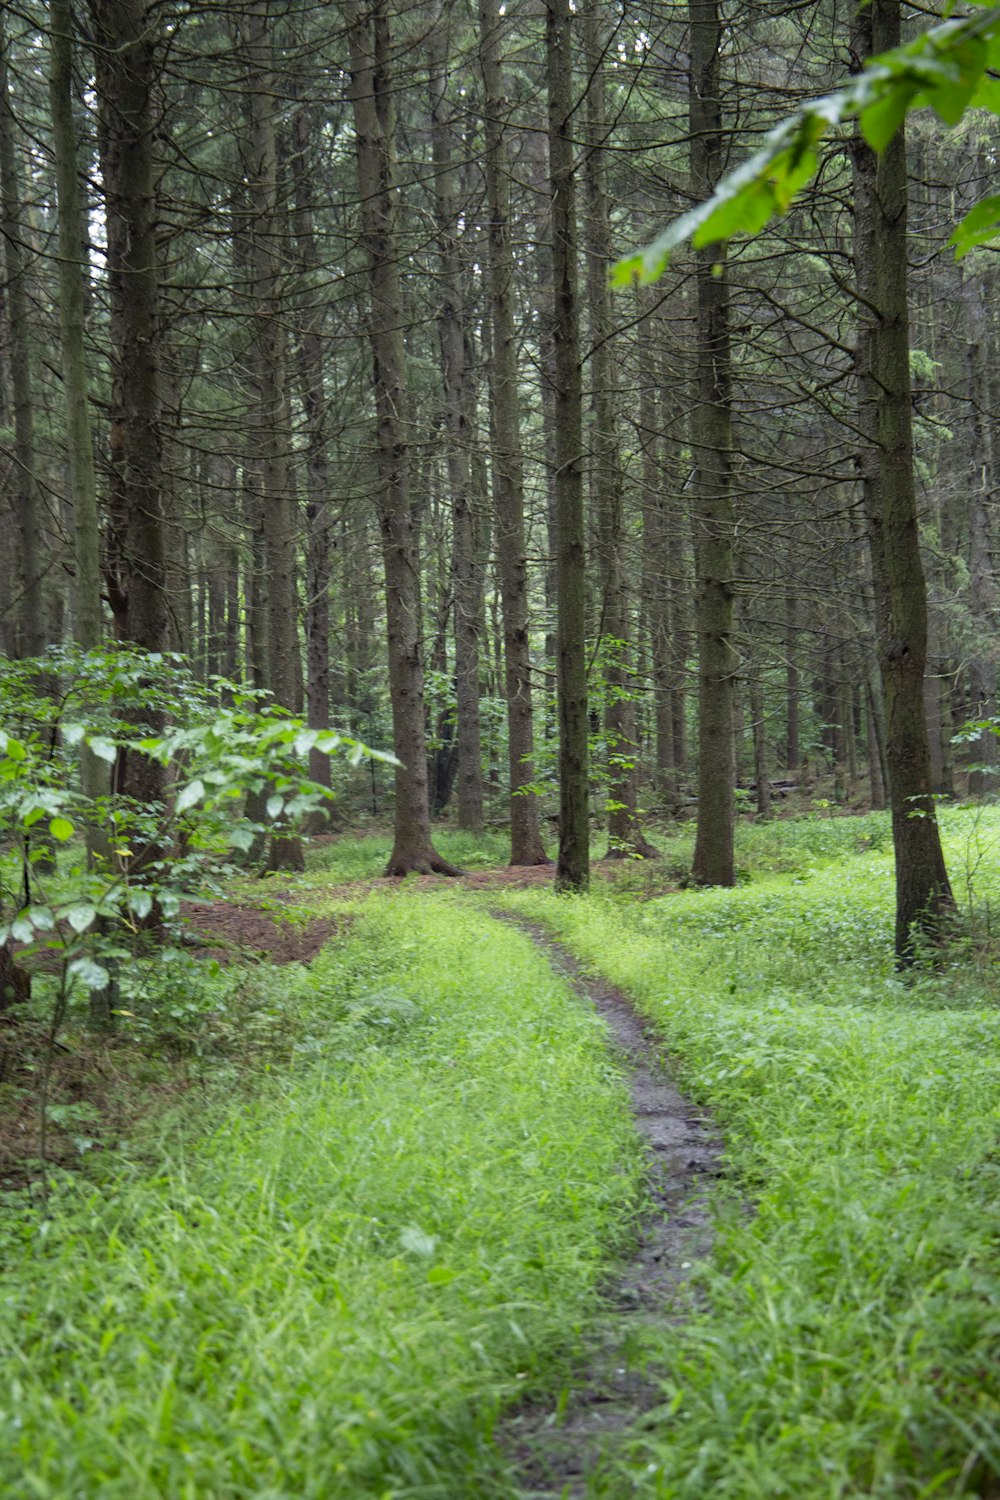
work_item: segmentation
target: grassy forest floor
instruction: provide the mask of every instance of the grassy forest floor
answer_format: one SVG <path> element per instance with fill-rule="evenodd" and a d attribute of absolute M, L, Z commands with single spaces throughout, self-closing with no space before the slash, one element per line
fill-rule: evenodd
<path fill-rule="evenodd" d="M 454 1500 L 566 1494 L 625 1498 L 1000 1497 L 1000 981 L 1000 808 L 956 808 L 941 814 L 965 932 L 949 949 L 924 953 L 907 981 L 892 968 L 892 860 L 887 817 L 809 817 L 741 828 L 734 891 L 681 890 L 692 829 L 658 832 L 662 861 L 601 867 L 589 897 L 554 897 L 546 873 L 518 883 L 500 875 L 505 839 L 441 833 L 440 850 L 474 877 L 381 882 L 386 836 L 321 840 L 303 878 L 232 882 L 225 908 L 200 897 L 187 914 L 200 937 L 157 970 L 111 1040 L 99 1046 L 70 1025 L 56 1063 L 46 1197 L 23 1182 L 31 1149 L 32 1049 L 44 1015 L 4 1025 L 0 1090 L 0 1339 L 7 1377 L 0 1399 L 0 1495 L 43 1497 Z M 626 1064 L 570 975 L 506 913 L 555 937 L 602 986 L 615 986 L 645 1018 L 647 1042 L 721 1140 L 720 1172 L 707 1190 L 711 1230 L 656 1316 L 622 1295 L 623 1271 L 650 1225 L 647 1155 L 633 1118 Z M 614 1367 L 633 1397 L 630 1424 L 611 1422 L 585 1477 L 541 1481 L 527 1449 L 570 1425 L 614 1325 Z"/>

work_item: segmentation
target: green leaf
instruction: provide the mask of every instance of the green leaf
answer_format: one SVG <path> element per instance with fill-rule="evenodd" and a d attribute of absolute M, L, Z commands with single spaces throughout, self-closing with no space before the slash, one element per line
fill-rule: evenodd
<path fill-rule="evenodd" d="M 1000 195 L 991 195 L 981 201 L 962 218 L 947 242 L 956 247 L 956 260 L 962 259 L 972 248 L 987 243 L 1000 236 Z"/>
<path fill-rule="evenodd" d="M 873 149 L 880 152 L 886 148 L 896 135 L 902 124 L 912 101 L 919 91 L 919 85 L 902 78 L 887 90 L 878 100 L 861 112 L 859 124 L 864 138 Z"/>
<path fill-rule="evenodd" d="M 16 942 L 30 942 L 34 936 L 34 926 L 27 914 L 15 918 L 10 927 L 11 935 Z"/>
<path fill-rule="evenodd" d="M 812 172 L 815 146 L 832 127 L 858 117 L 865 137 L 875 149 L 883 149 L 893 138 L 908 110 L 916 104 L 929 104 L 943 119 L 954 122 L 972 102 L 1000 113 L 1000 83 L 983 77 L 984 69 L 1000 69 L 1000 6 L 993 6 L 933 28 L 911 43 L 879 56 L 839 90 L 810 102 L 771 130 L 758 151 L 719 182 L 712 196 L 673 222 L 646 247 L 618 261 L 610 273 L 614 286 L 654 282 L 665 272 L 674 249 L 692 239 L 698 246 L 760 229 L 774 213 L 783 212 Z"/>
<path fill-rule="evenodd" d="M 26 749 L 24 745 L 16 739 L 11 737 L 7 737 L 4 749 L 6 756 L 11 760 L 17 762 L 23 762 L 26 757 Z"/>
<path fill-rule="evenodd" d="M 142 888 L 136 888 L 130 892 L 129 902 L 133 915 L 139 920 L 143 920 L 151 912 L 153 905 L 153 898 L 150 892 Z"/>
<path fill-rule="evenodd" d="M 64 911 L 63 915 L 68 924 L 76 933 L 81 934 L 91 926 L 97 915 L 96 907 L 88 903 L 76 903 Z"/>
<path fill-rule="evenodd" d="M 88 739 L 88 744 L 92 752 L 100 759 L 113 765 L 117 758 L 117 748 L 113 742 L 101 736 L 93 736 Z"/>
<path fill-rule="evenodd" d="M 56 923 L 51 909 L 45 906 L 33 906 L 28 908 L 27 915 L 37 930 L 51 930 Z"/>
<path fill-rule="evenodd" d="M 434 1254 L 437 1244 L 437 1237 L 429 1234 L 416 1225 L 410 1225 L 403 1228 L 399 1237 L 400 1244 L 403 1249 L 424 1258 L 428 1258 Z"/>
<path fill-rule="evenodd" d="M 64 744 L 69 748 L 73 748 L 83 739 L 86 732 L 85 726 L 79 723 L 73 722 L 62 725 L 61 733 Z"/>
<path fill-rule="evenodd" d="M 176 800 L 176 810 L 177 814 L 183 813 L 203 799 L 206 793 L 206 789 L 202 780 L 196 778 L 183 787 Z"/>
<path fill-rule="evenodd" d="M 88 990 L 93 991 L 101 990 L 107 987 L 110 981 L 110 976 L 108 970 L 98 963 L 86 956 L 72 960 L 67 969 L 68 974 L 80 980 Z"/>
<path fill-rule="evenodd" d="M 976 92 L 987 60 L 987 48 L 979 38 L 972 38 L 954 50 L 951 76 L 932 89 L 928 89 L 924 100 L 944 122 L 952 126 L 958 123 Z"/>
<path fill-rule="evenodd" d="M 278 818 L 284 807 L 284 798 L 277 795 L 272 795 L 267 799 L 266 806 L 266 813 L 269 819 L 273 819 Z"/>
<path fill-rule="evenodd" d="M 970 107 L 984 109 L 1000 116 L 1000 79 L 993 76 L 985 76 L 980 78 L 978 85 L 970 101 Z"/>
<path fill-rule="evenodd" d="M 49 830 L 53 838 L 60 842 L 64 843 L 73 837 L 75 830 L 74 823 L 62 816 L 58 816 L 51 819 L 49 823 Z"/>

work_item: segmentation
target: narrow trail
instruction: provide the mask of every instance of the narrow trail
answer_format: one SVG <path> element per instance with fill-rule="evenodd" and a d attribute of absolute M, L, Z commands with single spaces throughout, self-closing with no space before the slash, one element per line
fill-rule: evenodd
<path fill-rule="evenodd" d="M 520 1487 L 519 1500 L 576 1500 L 591 1493 L 588 1482 L 612 1455 L 624 1431 L 662 1399 L 656 1380 L 635 1365 L 644 1327 L 682 1318 L 691 1301 L 684 1291 L 691 1266 L 708 1254 L 713 1240 L 706 1191 L 721 1172 L 721 1143 L 700 1111 L 675 1088 L 663 1059 L 663 1042 L 622 993 L 602 979 L 586 975 L 567 948 L 550 937 L 542 926 L 494 909 L 490 915 L 518 926 L 545 952 L 552 965 L 608 1024 L 626 1067 L 636 1125 L 646 1144 L 651 1205 L 633 1253 L 614 1272 L 568 1401 L 525 1404 L 498 1427 L 497 1440 L 513 1465 Z"/>

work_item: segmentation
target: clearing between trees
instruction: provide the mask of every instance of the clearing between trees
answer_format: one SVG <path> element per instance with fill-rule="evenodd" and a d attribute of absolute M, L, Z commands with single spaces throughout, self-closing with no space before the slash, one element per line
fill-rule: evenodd
<path fill-rule="evenodd" d="M 906 976 L 893 965 L 891 852 L 887 817 L 811 818 L 740 828 L 736 889 L 671 889 L 691 833 L 668 834 L 660 867 L 627 863 L 585 896 L 556 896 L 547 884 L 373 883 L 385 853 L 380 838 L 342 839 L 312 849 L 305 875 L 267 882 L 268 919 L 302 934 L 322 920 L 332 934 L 309 964 L 188 958 L 171 981 L 160 971 L 99 1052 L 69 1025 L 55 1067 L 52 1154 L 43 1172 L 9 1173 L 0 1238 L 0 1334 L 12 1373 L 0 1410 L 0 1493 L 61 1497 L 518 1497 L 993 1497 L 1000 1493 L 998 1421 L 997 1111 L 1000 1035 L 992 925 L 1000 892 L 1000 812 L 966 807 L 941 814 L 957 895 L 968 911 L 966 944 L 922 953 Z M 31 1088 L 30 1015 L 5 1021 L 4 1119 Z M 638 1079 L 584 992 L 605 1004 L 616 988 L 645 1019 L 611 1018 L 640 1057 Z M 465 867 L 496 860 L 491 840 L 444 834 L 439 847 Z M 664 1058 L 690 1105 L 651 1099 Z M 646 1117 L 669 1177 L 653 1171 L 635 1116 Z M 225 895 L 248 907 L 251 882 L 232 882 Z"/>

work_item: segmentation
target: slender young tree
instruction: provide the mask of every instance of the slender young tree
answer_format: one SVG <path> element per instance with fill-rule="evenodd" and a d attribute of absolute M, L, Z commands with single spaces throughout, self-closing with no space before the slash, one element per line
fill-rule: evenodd
<path fill-rule="evenodd" d="M 304 103 L 297 107 L 291 122 L 292 174 L 294 197 L 294 225 L 302 279 L 303 309 L 298 340 L 298 372 L 305 431 L 305 492 L 307 529 L 306 584 L 307 712 L 309 727 L 322 730 L 329 728 L 331 701 L 330 674 L 330 563 L 331 519 L 325 378 L 324 300 L 317 289 L 323 267 L 314 226 L 318 189 L 313 169 L 314 138 L 321 133 L 318 112 Z M 310 753 L 310 777 L 319 784 L 330 787 L 330 758 L 314 748 Z M 326 811 L 319 813 L 316 826 L 325 826 L 330 815 Z"/>
<path fill-rule="evenodd" d="M 440 270 L 437 321 L 442 374 L 447 473 L 452 508 L 456 686 L 458 827 L 479 832 L 483 824 L 482 754 L 479 703 L 479 666 L 481 613 L 481 575 L 476 556 L 476 527 L 472 499 L 469 412 L 473 405 L 466 357 L 467 321 L 459 247 L 460 231 L 454 153 L 455 126 L 449 92 L 449 58 L 453 6 L 437 0 L 429 42 L 432 161 L 434 172 L 434 207 Z"/>
<path fill-rule="evenodd" d="M 588 80 L 585 116 L 587 147 L 584 175 L 586 206 L 586 251 L 589 322 L 588 382 L 592 396 L 589 448 L 591 506 L 596 514 L 600 548 L 605 701 L 604 714 L 608 793 L 608 857 L 618 859 L 631 856 L 650 857 L 657 852 L 644 836 L 637 816 L 637 746 L 628 575 L 625 560 L 625 519 L 618 417 L 620 374 L 611 313 L 608 273 L 612 261 L 610 208 L 607 177 L 606 138 L 609 132 L 604 60 L 608 42 L 600 5 L 590 0 L 581 9 Z"/>
<path fill-rule="evenodd" d="M 729 282 L 724 253 L 714 246 L 696 250 L 697 321 L 696 396 L 691 421 L 699 687 L 698 814 L 692 876 L 701 884 L 726 886 L 734 883 L 735 768 L 734 745 L 734 688 L 738 662 L 733 640 L 732 398 L 729 317 Z M 723 130 L 720 90 L 721 28 L 717 0 L 693 0 L 689 3 L 691 178 L 695 198 L 709 197 L 721 175 Z"/>
<path fill-rule="evenodd" d="M 0 14 L 0 199 L 9 327 L 9 357 L 14 419 L 14 483 L 19 585 L 18 632 L 20 653 L 26 657 L 37 657 L 46 645 L 47 627 L 42 590 L 44 572 L 42 508 L 39 490 L 35 441 L 34 344 L 29 327 L 28 266 L 25 251 L 26 234 L 22 209 L 16 121 L 9 90 L 6 39 Z"/>
<path fill-rule="evenodd" d="M 490 312 L 493 479 L 497 558 L 503 617 L 505 691 L 507 704 L 510 793 L 511 865 L 548 864 L 539 830 L 538 803 L 534 791 L 534 751 L 527 570 L 524 515 L 524 478 L 514 305 L 514 259 L 511 240 L 510 165 L 505 133 L 508 111 L 502 62 L 501 36 L 504 23 L 497 0 L 479 0 L 479 55 L 484 87 L 484 168 L 486 179 L 489 223 L 487 280 Z"/>
<path fill-rule="evenodd" d="M 546 71 L 548 91 L 548 115 L 551 259 L 553 275 L 553 377 L 554 381 L 557 548 L 557 674 L 559 730 L 559 849 L 555 883 L 559 890 L 584 890 L 589 882 L 588 705 L 585 647 L 586 613 L 585 538 L 583 500 L 583 446 L 574 118 L 577 102 L 573 88 L 572 15 L 569 0 L 546 0 Z"/>
<path fill-rule="evenodd" d="M 267 570 L 268 684 L 276 703 L 294 712 L 299 711 L 301 675 L 297 631 L 295 506 L 288 466 L 290 425 L 285 385 L 287 376 L 285 309 L 278 267 L 280 223 L 278 180 L 273 28 L 266 0 L 258 0 L 248 15 L 249 108 L 251 125 L 249 193 L 254 225 L 249 241 L 254 315 L 253 360 L 256 399 L 251 426 L 256 489 L 261 508 Z M 269 843 L 268 868 L 303 870 L 305 860 L 299 838 L 277 833 Z"/>

